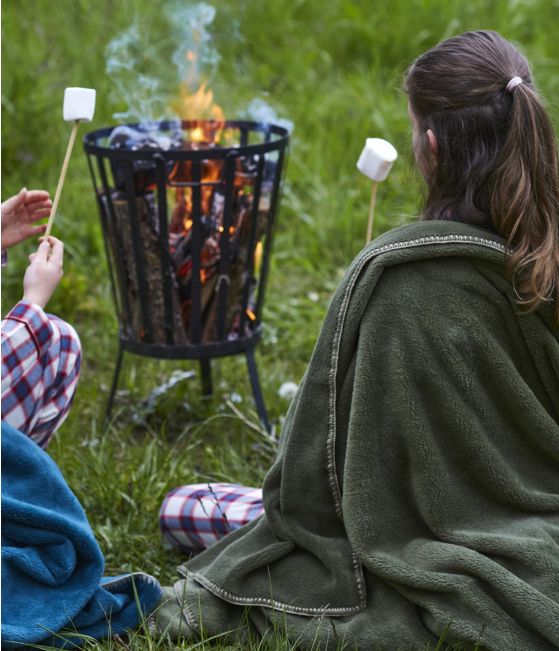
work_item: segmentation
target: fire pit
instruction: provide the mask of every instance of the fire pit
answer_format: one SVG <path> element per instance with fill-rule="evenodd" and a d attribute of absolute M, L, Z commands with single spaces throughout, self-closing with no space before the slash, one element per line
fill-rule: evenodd
<path fill-rule="evenodd" d="M 86 135 L 84 143 L 98 203 L 119 327 L 119 350 L 106 413 L 111 413 L 124 351 L 155 359 L 200 359 L 203 391 L 211 394 L 211 358 L 245 353 L 256 408 L 264 426 L 269 427 L 253 351 L 261 335 L 262 313 L 284 158 L 289 137 L 286 128 L 248 121 L 200 121 L 164 122 L 150 130 L 134 125 L 97 130 Z"/>

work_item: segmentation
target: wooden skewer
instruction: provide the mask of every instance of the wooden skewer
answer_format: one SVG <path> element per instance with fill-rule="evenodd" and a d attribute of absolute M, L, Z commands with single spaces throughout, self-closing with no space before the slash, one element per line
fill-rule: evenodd
<path fill-rule="evenodd" d="M 66 152 L 54 199 L 46 230 L 44 236 L 47 240 L 50 234 L 58 206 L 69 162 L 77 132 L 79 124 L 79 120 L 75 120 L 73 126 L 68 143 Z"/>
<path fill-rule="evenodd" d="M 378 183 L 373 180 L 371 188 L 371 198 L 369 210 L 367 229 L 366 236 L 366 240 L 365 244 L 367 244 L 371 241 L 373 228 L 374 215 L 376 200 L 377 187 Z"/>

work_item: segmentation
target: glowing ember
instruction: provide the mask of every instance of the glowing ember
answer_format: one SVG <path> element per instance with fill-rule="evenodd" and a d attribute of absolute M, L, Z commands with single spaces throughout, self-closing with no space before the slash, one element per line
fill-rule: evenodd
<path fill-rule="evenodd" d="M 262 256 L 263 250 L 263 246 L 262 241 L 258 241 L 255 248 L 254 257 L 254 270 L 256 275 L 258 275 L 260 271 Z"/>
<path fill-rule="evenodd" d="M 230 235 L 234 235 L 235 231 L 236 230 L 234 226 L 230 226 L 229 229 L 229 233 Z M 220 225 L 217 230 L 218 230 L 219 233 L 223 233 L 224 231 L 224 227 Z"/>
<path fill-rule="evenodd" d="M 190 132 L 190 138 L 192 142 L 199 143 L 204 141 L 204 132 L 202 128 L 198 127 L 197 127 Z"/>

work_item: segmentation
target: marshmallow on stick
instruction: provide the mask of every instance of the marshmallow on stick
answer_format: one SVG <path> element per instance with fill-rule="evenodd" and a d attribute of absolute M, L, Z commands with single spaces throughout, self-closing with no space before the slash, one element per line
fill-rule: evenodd
<path fill-rule="evenodd" d="M 50 234 L 56 213 L 70 158 L 77 132 L 78 127 L 80 122 L 90 122 L 93 118 L 95 107 L 96 91 L 93 89 L 74 87 L 65 88 L 63 110 L 63 119 L 68 122 L 72 121 L 73 125 L 68 144 L 52 207 L 44 237 L 48 238 Z"/>
<path fill-rule="evenodd" d="M 376 200 L 377 183 L 385 180 L 393 164 L 397 157 L 397 151 L 388 141 L 378 138 L 367 138 L 364 148 L 357 162 L 357 168 L 366 176 L 372 180 L 371 197 L 366 237 L 366 244 L 370 242 L 372 237 L 373 223 Z"/>

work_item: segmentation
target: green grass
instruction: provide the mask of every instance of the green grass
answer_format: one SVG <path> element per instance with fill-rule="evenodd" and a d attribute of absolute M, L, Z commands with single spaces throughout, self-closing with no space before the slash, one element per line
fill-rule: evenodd
<path fill-rule="evenodd" d="M 347 0 L 231 0 L 221 3 L 212 30 L 222 59 L 214 81 L 215 96 L 229 117 L 237 117 L 252 98 L 263 98 L 295 124 L 267 297 L 264 338 L 257 355 L 266 402 L 277 430 L 288 405 L 276 394 L 282 381 L 300 381 L 330 297 L 344 269 L 363 245 L 369 197 L 368 182 L 354 168 L 366 135 L 381 135 L 394 142 L 401 155 L 388 181 L 379 189 L 375 234 L 411 220 L 420 209 L 422 189 L 410 160 L 410 132 L 401 80 L 408 63 L 440 39 L 470 29 L 493 28 L 522 45 L 532 63 L 538 85 L 550 102 L 552 118 L 558 123 L 559 76 L 555 72 L 559 57 L 559 4 L 545 0 L 445 0 L 351 1 Z M 65 276 L 48 308 L 76 325 L 84 348 L 83 372 L 72 412 L 49 448 L 87 512 L 107 559 L 107 573 L 142 569 L 169 583 L 182 556 L 161 546 L 156 512 L 166 492 L 180 483 L 224 479 L 258 485 L 273 457 L 273 445 L 258 429 L 242 357 L 215 362 L 215 395 L 209 400 L 201 398 L 198 377 L 180 382 L 149 411 L 141 403 L 176 370 L 197 369 L 196 364 L 153 361 L 126 356 L 113 422 L 105 429 L 103 417 L 117 349 L 116 326 L 96 206 L 83 152 L 75 149 L 54 232 L 66 242 Z M 29 0 L 25 3 L 4 0 L 2 18 L 2 149 L 3 199 L 23 187 L 55 189 L 69 131 L 60 114 L 64 87 L 74 85 L 96 87 L 98 95 L 94 129 L 114 123 L 112 113 L 124 107 L 114 101 L 112 84 L 105 74 L 104 50 L 108 42 L 139 16 L 163 40 L 162 3 L 145 0 Z M 2 286 L 3 314 L 20 298 L 22 274 L 34 243 L 27 242 L 14 252 Z M 129 648 L 178 648 L 141 632 Z M 253 649 L 290 648 L 277 640 L 254 645 Z M 168 78 L 170 63 L 151 74 Z M 87 648 L 117 649 L 115 641 Z M 233 405 L 243 418 L 227 404 L 236 393 L 242 400 Z"/>

